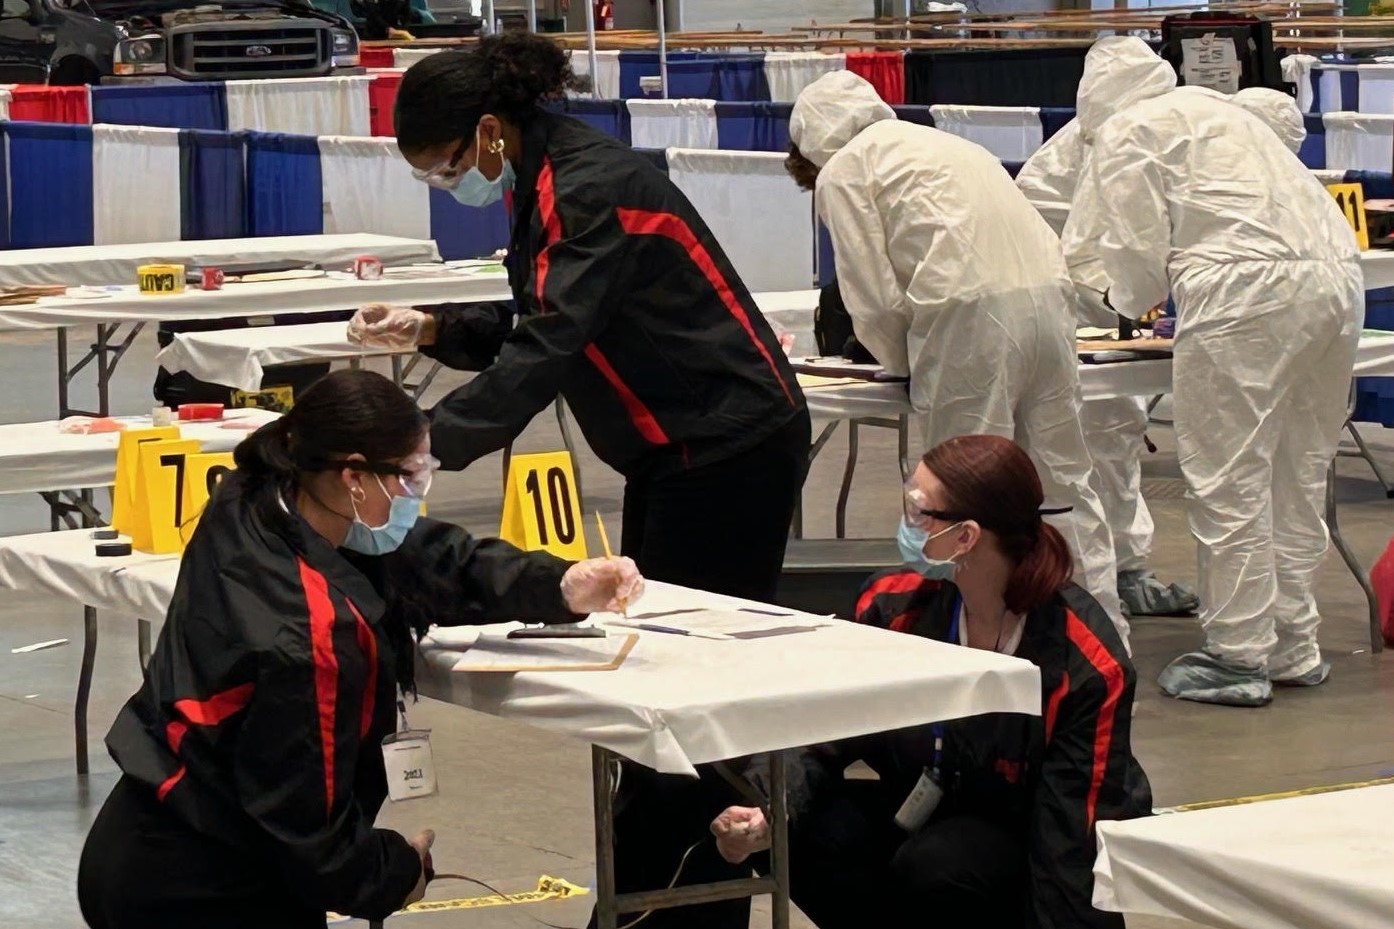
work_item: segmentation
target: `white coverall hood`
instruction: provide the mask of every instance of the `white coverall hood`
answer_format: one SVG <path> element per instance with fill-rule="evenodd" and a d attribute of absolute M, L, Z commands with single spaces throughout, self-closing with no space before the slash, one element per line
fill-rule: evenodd
<path fill-rule="evenodd" d="M 1299 150 L 1307 135 L 1303 117 L 1292 97 L 1268 88 L 1253 87 L 1241 90 L 1230 98 L 1231 102 L 1239 106 L 1271 127 L 1285 146 L 1295 153 Z"/>
<path fill-rule="evenodd" d="M 1103 37 L 1092 46 L 1086 56 L 1083 73 L 1077 92 L 1077 117 L 1085 144 L 1091 144 L 1102 126 L 1110 117 L 1141 101 L 1161 96 L 1175 89 L 1177 82 L 1175 70 L 1140 39 L 1132 36 Z"/>
<path fill-rule="evenodd" d="M 790 125 L 790 139 L 804 157 L 821 169 L 840 150 L 865 129 L 880 121 L 897 119 L 894 110 L 884 102 L 871 84 L 861 77 L 849 71 L 836 71 L 823 76 L 804 89 L 794 105 Z"/>

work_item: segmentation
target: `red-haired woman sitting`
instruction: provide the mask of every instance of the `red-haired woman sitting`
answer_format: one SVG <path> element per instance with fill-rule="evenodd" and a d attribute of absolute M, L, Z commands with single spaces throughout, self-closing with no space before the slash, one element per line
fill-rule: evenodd
<path fill-rule="evenodd" d="M 1091 907 L 1096 821 L 1147 816 L 1152 802 L 1147 778 L 1130 750 L 1130 725 L 1136 675 L 1111 620 L 1089 594 L 1071 582 L 1072 557 L 1060 533 L 1041 520 L 1042 486 L 1028 455 L 1009 439 L 977 435 L 948 440 L 927 453 L 906 487 L 907 523 L 924 534 L 905 553 L 917 561 L 872 578 L 858 602 L 857 620 L 894 630 L 1021 657 L 1041 668 L 1044 715 L 990 714 L 803 749 L 791 780 L 792 899 L 821 928 L 943 926 L 1121 929 L 1123 918 Z M 712 826 L 727 860 L 740 861 L 766 846 L 768 829 L 759 809 L 730 808 Z M 858 760 L 873 768 L 880 780 L 845 779 L 845 769 Z"/>

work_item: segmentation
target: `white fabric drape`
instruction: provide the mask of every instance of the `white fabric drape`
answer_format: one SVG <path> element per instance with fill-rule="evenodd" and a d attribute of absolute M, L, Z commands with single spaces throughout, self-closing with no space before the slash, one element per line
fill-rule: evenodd
<path fill-rule="evenodd" d="M 1323 120 L 1326 130 L 1326 167 L 1331 170 L 1356 169 L 1389 172 L 1394 154 L 1394 115 L 1341 112 L 1324 114 Z"/>
<path fill-rule="evenodd" d="M 1043 132 L 1039 109 L 1032 107 L 999 107 L 944 105 L 930 107 L 936 128 L 979 144 L 1004 161 L 1024 162 L 1043 144 Z"/>
<path fill-rule="evenodd" d="M 783 167 L 784 155 L 773 153 L 673 150 L 666 152 L 670 178 L 694 205 L 751 291 L 791 291 L 808 289 L 813 281 L 813 230 L 810 194 L 801 191 L 790 181 Z"/>
<path fill-rule="evenodd" d="M 682 148 L 691 149 L 718 149 L 718 133 L 714 101 L 697 99 L 655 100 L 630 99 L 626 102 L 631 120 L 632 147 L 650 149 Z"/>
<path fill-rule="evenodd" d="M 441 48 L 395 48 L 393 52 L 393 63 L 395 68 L 405 69 L 429 56 L 445 50 Z"/>
<path fill-rule="evenodd" d="M 599 99 L 608 100 L 620 100 L 620 51 L 596 51 L 596 73 L 594 80 Z M 588 51 L 584 48 L 573 50 L 570 55 L 570 63 L 574 74 L 581 76 L 590 74 L 590 63 Z M 590 92 L 570 92 L 569 96 L 590 97 Z"/>
<path fill-rule="evenodd" d="M 169 241 L 181 239 L 181 199 L 179 129 L 108 125 L 95 125 L 93 129 L 93 227 L 95 245 Z"/>
<path fill-rule="evenodd" d="M 368 136 L 372 134 L 369 98 L 369 86 L 374 78 L 366 76 L 225 82 L 229 127 L 231 131 L 251 130 L 309 135 Z"/>
<path fill-rule="evenodd" d="M 1313 97 L 1310 78 L 1313 67 L 1319 63 L 1319 59 L 1310 55 L 1291 54 L 1281 60 L 1281 65 L 1283 80 L 1295 85 L 1297 92 L 1297 102 L 1300 110 L 1305 113 L 1312 111 Z"/>
<path fill-rule="evenodd" d="M 1358 112 L 1372 114 L 1394 114 L 1394 65 L 1371 64 L 1358 66 L 1359 84 L 1359 93 Z"/>
<path fill-rule="evenodd" d="M 770 52 L 765 55 L 764 69 L 773 101 L 791 103 L 796 101 L 799 94 L 804 88 L 829 72 L 845 70 L 847 57 L 843 54 L 826 54 L 818 52 Z"/>
<path fill-rule="evenodd" d="M 329 234 L 367 232 L 421 239 L 430 239 L 429 188 L 412 177 L 410 165 L 401 158 L 393 138 L 326 136 L 319 139 L 324 209 L 324 233 Z"/>
<path fill-rule="evenodd" d="M 10 90 L 5 88 L 0 88 L 0 120 L 9 120 L 9 107 L 12 96 Z"/>

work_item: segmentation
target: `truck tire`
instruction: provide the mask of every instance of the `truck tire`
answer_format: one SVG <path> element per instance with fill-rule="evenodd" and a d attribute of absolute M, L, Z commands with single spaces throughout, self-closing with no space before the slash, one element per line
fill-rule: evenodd
<path fill-rule="evenodd" d="M 72 56 L 62 60 L 50 71 L 48 83 L 55 86 L 74 86 L 87 84 L 96 85 L 100 83 L 101 72 L 92 62 L 80 57 Z"/>

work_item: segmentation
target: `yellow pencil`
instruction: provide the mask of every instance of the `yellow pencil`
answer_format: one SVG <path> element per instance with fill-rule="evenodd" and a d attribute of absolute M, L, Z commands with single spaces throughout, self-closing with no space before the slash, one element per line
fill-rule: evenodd
<path fill-rule="evenodd" d="M 606 559 L 613 559 L 613 557 L 604 523 L 598 510 L 595 514 L 604 553 Z M 627 604 L 624 598 L 620 598 L 621 614 L 627 616 Z"/>

